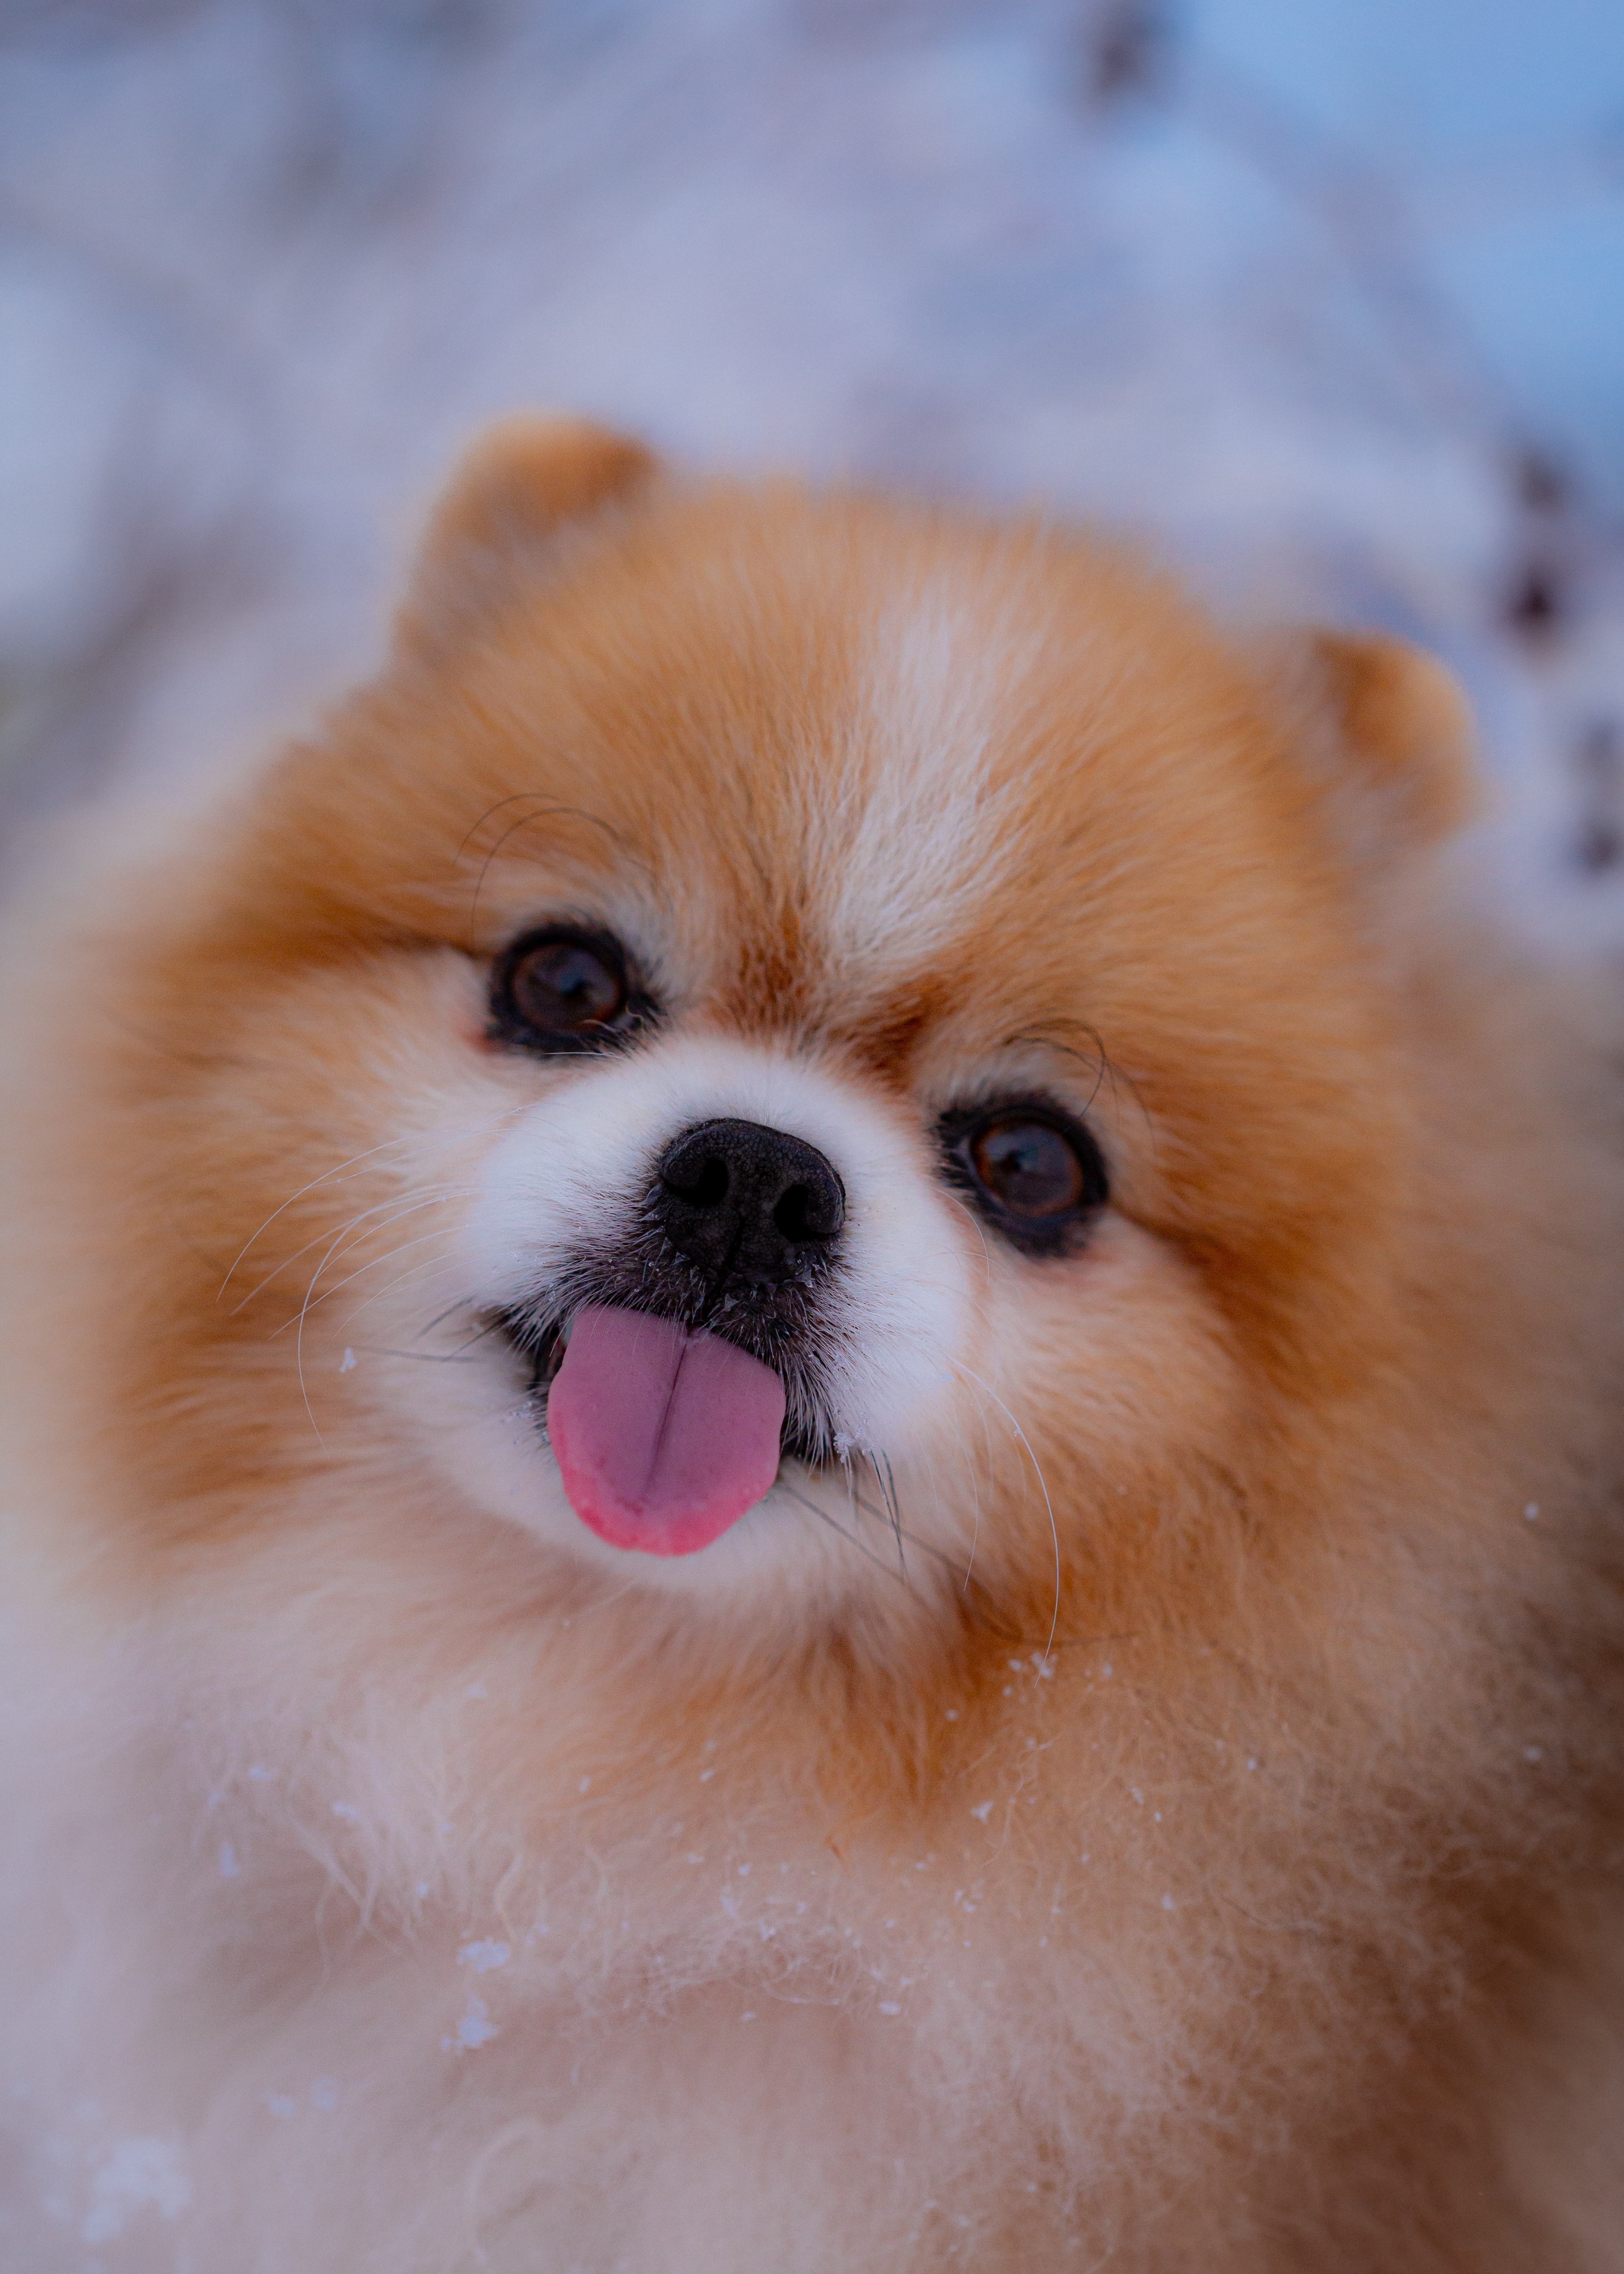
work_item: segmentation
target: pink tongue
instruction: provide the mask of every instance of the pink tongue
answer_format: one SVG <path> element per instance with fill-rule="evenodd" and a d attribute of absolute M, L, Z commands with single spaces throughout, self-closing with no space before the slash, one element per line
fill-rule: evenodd
<path fill-rule="evenodd" d="M 575 1314 L 565 1357 L 547 1397 L 547 1431 L 571 1506 L 583 1523 L 612 1545 L 665 1555 L 688 1555 L 707 1546 L 766 1495 L 778 1472 L 786 1393 L 779 1375 L 730 1343 L 705 1332 L 692 1335 L 665 1320 L 618 1307 L 590 1306 Z"/>

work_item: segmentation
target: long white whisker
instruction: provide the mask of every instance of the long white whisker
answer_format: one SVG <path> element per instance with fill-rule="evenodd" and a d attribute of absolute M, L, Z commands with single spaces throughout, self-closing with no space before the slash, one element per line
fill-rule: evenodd
<path fill-rule="evenodd" d="M 215 1299 L 220 1299 L 240 1262 L 273 1222 L 304 1196 L 327 1182 L 342 1176 L 380 1154 L 411 1141 L 410 1135 L 389 1141 L 350 1158 L 310 1181 L 290 1195 L 267 1216 L 234 1259 L 222 1281 Z"/>
<path fill-rule="evenodd" d="M 346 1329 L 374 1303 L 381 1300 L 402 1287 L 421 1280 L 429 1281 L 459 1267 L 458 1259 L 454 1256 L 447 1259 L 426 1259 L 397 1276 L 384 1285 L 362 1299 L 346 1316 L 342 1325 Z M 397 1252 L 402 1254 L 408 1251 L 404 1248 Z"/>
<path fill-rule="evenodd" d="M 320 1306 L 357 1278 L 374 1269 L 396 1261 L 419 1246 L 438 1239 L 452 1239 L 455 1233 L 445 1229 L 439 1229 L 412 1240 L 390 1248 L 385 1254 L 372 1258 L 324 1290 L 319 1297 L 314 1295 L 315 1279 L 312 1280 L 297 1323 L 301 1324 L 310 1310 Z M 268 1339 L 276 1339 L 297 1321 L 289 1320 L 274 1330 Z"/>
<path fill-rule="evenodd" d="M 272 1223 L 308 1193 L 389 1150 L 417 1141 L 417 1133 L 410 1133 L 343 1160 L 297 1190 L 267 1216 L 234 1258 L 214 1299 L 219 1301 L 241 1261 Z M 479 1135 L 529 1110 L 529 1101 L 506 1109 L 465 1133 Z"/>
<path fill-rule="evenodd" d="M 476 1186 L 439 1186 L 423 1197 L 413 1196 L 425 1193 L 422 1187 L 408 1188 L 349 1218 L 335 1235 L 327 1227 L 312 1237 L 301 1248 L 283 1259 L 241 1299 L 230 1315 L 235 1316 L 287 1269 L 327 1238 L 333 1241 L 327 1261 L 349 1235 L 375 1216 L 393 1209 L 409 1214 L 414 1207 L 429 1205 L 454 1197 L 472 1195 Z"/>
<path fill-rule="evenodd" d="M 296 1367 L 302 1397 L 317 1442 L 325 1453 L 325 1441 L 314 1416 L 303 1364 L 303 1339 L 306 1317 L 311 1307 L 316 1284 L 332 1255 L 345 1236 L 345 1231 L 341 1231 L 318 1266 L 308 1285 L 298 1316 L 296 1337 Z M 398 1254 L 404 1250 L 391 1250 L 390 1254 Z M 431 1238 L 441 1235 L 430 1234 L 425 1237 Z"/>

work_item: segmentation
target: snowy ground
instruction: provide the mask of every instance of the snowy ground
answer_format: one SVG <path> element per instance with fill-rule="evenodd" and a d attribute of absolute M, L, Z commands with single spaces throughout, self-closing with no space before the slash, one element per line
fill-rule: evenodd
<path fill-rule="evenodd" d="M 1177 16 L 1144 0 L 0 0 L 0 734 L 13 815 L 115 772 L 142 780 L 217 764 L 365 664 L 415 517 L 457 441 L 484 416 L 525 403 L 564 403 L 626 422 L 689 463 L 849 471 L 984 497 L 1044 500 L 1145 530 L 1234 607 L 1382 622 L 1430 640 L 1468 679 L 1514 816 L 1512 879 L 1578 937 L 1624 936 L 1624 14 L 1577 0 L 1196 0 Z"/>

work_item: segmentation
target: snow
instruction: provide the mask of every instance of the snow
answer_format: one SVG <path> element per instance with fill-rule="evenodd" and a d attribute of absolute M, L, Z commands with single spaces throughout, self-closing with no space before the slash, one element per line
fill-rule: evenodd
<path fill-rule="evenodd" d="M 144 2136 L 121 2140 L 92 2179 L 91 2208 L 81 2227 L 82 2239 L 90 2245 L 115 2240 L 123 2234 L 131 2214 L 150 2205 L 167 2220 L 176 2219 L 191 2203 L 192 2191 L 177 2144 L 162 2138 Z"/>
<path fill-rule="evenodd" d="M 442 2038 L 442 2048 L 448 2050 L 474 2050 L 491 2041 L 500 2033 L 500 2026 L 491 2022 L 487 2007 L 482 1999 L 470 1996 L 464 2014 L 458 2024 L 455 2037 Z"/>
<path fill-rule="evenodd" d="M 508 1942 L 492 1939 L 472 1940 L 461 1947 L 457 1954 L 457 1964 L 469 1966 L 477 1974 L 482 1974 L 504 1967 L 509 1962 L 510 1949 Z"/>

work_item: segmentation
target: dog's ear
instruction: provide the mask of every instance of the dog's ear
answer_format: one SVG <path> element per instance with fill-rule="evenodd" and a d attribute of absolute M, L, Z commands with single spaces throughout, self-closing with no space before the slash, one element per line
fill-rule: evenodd
<path fill-rule="evenodd" d="M 1285 676 L 1310 756 L 1357 845 L 1376 854 L 1433 846 L 1461 828 L 1482 806 L 1482 790 L 1474 759 L 1474 734 L 1467 698 L 1453 675 L 1437 659 L 1395 637 L 1320 631 L 1292 643 Z"/>
<path fill-rule="evenodd" d="M 408 641 L 434 644 L 479 619 L 528 572 L 544 570 L 564 551 L 569 533 L 612 508 L 629 502 L 659 474 L 658 460 L 641 443 L 578 418 L 531 414 L 508 418 L 485 432 L 463 455 L 429 520 L 397 629 Z"/>

